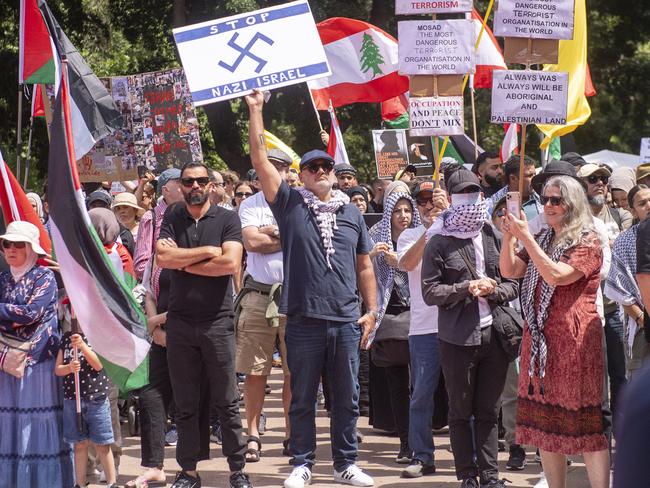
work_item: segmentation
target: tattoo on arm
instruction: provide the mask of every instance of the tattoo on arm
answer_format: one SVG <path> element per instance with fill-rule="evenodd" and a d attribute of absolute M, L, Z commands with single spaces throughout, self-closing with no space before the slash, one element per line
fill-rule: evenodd
<path fill-rule="evenodd" d="M 266 153 L 266 143 L 265 138 L 263 134 L 259 134 L 259 138 L 261 146 Z"/>

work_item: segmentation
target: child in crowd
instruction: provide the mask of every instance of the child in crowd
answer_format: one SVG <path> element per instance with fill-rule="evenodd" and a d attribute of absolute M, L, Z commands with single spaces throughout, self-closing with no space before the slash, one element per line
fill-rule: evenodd
<path fill-rule="evenodd" d="M 74 444 L 74 454 L 76 482 L 75 488 L 85 487 L 88 453 L 88 441 L 93 442 L 106 476 L 109 488 L 117 488 L 115 463 L 111 451 L 111 445 L 114 441 L 108 395 L 110 383 L 97 356 L 92 350 L 83 334 L 66 332 L 63 337 L 56 361 L 55 374 L 64 377 L 64 437 L 66 441 Z M 77 421 L 74 372 L 79 372 L 79 381 L 81 402 L 82 428 L 80 433 Z M 78 360 L 74 360 L 73 347 L 78 347 Z"/>

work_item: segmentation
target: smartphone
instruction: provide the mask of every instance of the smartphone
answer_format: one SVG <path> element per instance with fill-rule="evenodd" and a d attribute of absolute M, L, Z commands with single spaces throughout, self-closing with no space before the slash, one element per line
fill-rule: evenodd
<path fill-rule="evenodd" d="M 506 207 L 508 212 L 518 218 L 520 217 L 521 207 L 521 203 L 520 194 L 517 190 L 516 192 L 508 192 L 506 195 Z"/>

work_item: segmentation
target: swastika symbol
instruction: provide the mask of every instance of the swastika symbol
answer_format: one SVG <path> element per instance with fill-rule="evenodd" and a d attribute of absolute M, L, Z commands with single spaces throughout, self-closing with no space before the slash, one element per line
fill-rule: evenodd
<path fill-rule="evenodd" d="M 234 73 L 245 57 L 249 57 L 258 63 L 258 65 L 254 72 L 259 73 L 267 63 L 267 61 L 252 53 L 251 49 L 255 44 L 259 40 L 263 41 L 270 45 L 274 44 L 273 40 L 263 34 L 257 32 L 248 43 L 245 47 L 242 47 L 236 43 L 240 33 L 234 33 L 232 37 L 228 42 L 228 45 L 240 53 L 239 55 L 231 66 L 223 61 L 219 61 L 218 65 Z"/>

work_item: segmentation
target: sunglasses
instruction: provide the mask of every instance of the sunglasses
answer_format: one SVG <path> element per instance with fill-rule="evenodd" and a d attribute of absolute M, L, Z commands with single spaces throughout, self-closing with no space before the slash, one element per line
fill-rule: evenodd
<path fill-rule="evenodd" d="M 247 198 L 253 195 L 253 193 L 249 192 L 235 192 L 235 196 L 241 198 Z"/>
<path fill-rule="evenodd" d="M 190 178 L 190 177 L 181 178 L 181 183 L 184 187 L 188 187 L 189 188 L 193 186 L 195 181 L 200 187 L 205 187 L 209 182 L 209 177 L 205 176 L 207 177 Z"/>
<path fill-rule="evenodd" d="M 327 174 L 333 170 L 334 165 L 335 164 L 329 161 L 326 161 L 319 164 L 317 163 L 310 163 L 305 167 L 310 173 L 315 174 L 321 169 Z"/>
<path fill-rule="evenodd" d="M 550 202 L 551 206 L 559 206 L 563 203 L 563 199 L 562 197 L 552 196 L 545 196 L 543 195 L 539 197 L 542 204 L 543 205 L 545 205 Z"/>
<path fill-rule="evenodd" d="M 495 215 L 500 218 L 504 217 L 506 214 L 506 210 L 505 208 L 501 208 L 497 210 L 496 209 Z"/>
<path fill-rule="evenodd" d="M 12 247 L 16 249 L 24 249 L 26 246 L 26 242 L 16 242 L 5 240 L 2 241 L 2 246 L 4 249 L 8 249 Z"/>
<path fill-rule="evenodd" d="M 424 197 L 418 197 L 417 196 L 416 201 L 419 206 L 426 206 L 428 202 L 429 203 L 432 203 L 433 201 L 433 196 L 428 198 Z"/>
<path fill-rule="evenodd" d="M 598 181 L 602 181 L 603 185 L 607 185 L 609 181 L 609 177 L 605 175 L 599 175 L 601 176 L 596 175 L 592 175 L 586 178 L 589 184 L 597 184 Z"/>

